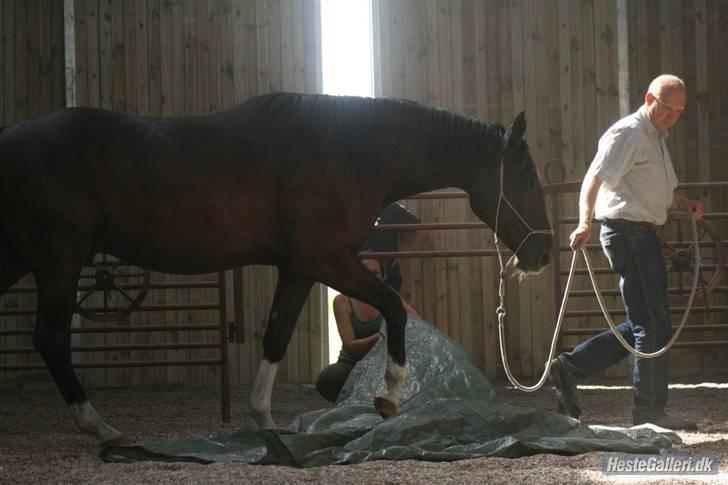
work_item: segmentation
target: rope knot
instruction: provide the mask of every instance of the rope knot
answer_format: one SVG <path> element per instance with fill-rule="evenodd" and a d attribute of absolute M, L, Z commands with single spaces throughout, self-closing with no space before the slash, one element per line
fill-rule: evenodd
<path fill-rule="evenodd" d="M 507 312 L 504 306 L 498 306 L 496 310 L 496 314 L 498 318 L 505 317 L 507 313 Z"/>

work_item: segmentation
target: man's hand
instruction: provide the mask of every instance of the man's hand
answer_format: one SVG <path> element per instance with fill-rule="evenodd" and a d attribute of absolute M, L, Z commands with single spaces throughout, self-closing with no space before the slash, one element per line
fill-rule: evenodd
<path fill-rule="evenodd" d="M 700 221 L 703 217 L 704 207 L 701 201 L 684 198 L 682 204 L 682 209 L 695 214 L 696 220 Z"/>
<path fill-rule="evenodd" d="M 577 251 L 581 249 L 588 243 L 591 238 L 591 226 L 588 224 L 581 224 L 570 234 L 570 246 L 573 251 Z"/>
<path fill-rule="evenodd" d="M 673 202 L 671 206 L 672 209 L 676 209 L 680 211 L 686 211 L 690 213 L 695 213 L 696 220 L 700 221 L 703 217 L 704 207 L 702 202 L 697 200 L 690 199 L 686 197 L 679 195 L 675 193 L 673 198 Z"/>

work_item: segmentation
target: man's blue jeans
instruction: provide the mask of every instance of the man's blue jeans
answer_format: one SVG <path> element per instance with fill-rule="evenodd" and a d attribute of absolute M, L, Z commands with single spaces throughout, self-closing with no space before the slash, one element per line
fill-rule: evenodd
<path fill-rule="evenodd" d="M 657 351 L 667 343 L 673 334 L 667 300 L 667 276 L 659 238 L 653 230 L 643 224 L 627 222 L 602 223 L 600 238 L 603 250 L 609 260 L 611 266 L 620 276 L 620 289 L 627 313 L 627 319 L 617 327 L 622 336 L 639 351 L 647 353 Z M 633 381 L 635 392 L 635 408 L 633 412 L 635 420 L 644 420 L 662 415 L 667 401 L 668 379 L 668 358 L 666 354 L 656 359 L 635 358 Z M 627 356 L 627 352 L 609 329 L 580 344 L 571 351 L 560 355 L 560 360 L 571 374 L 578 378 L 590 376 L 611 366 Z"/>

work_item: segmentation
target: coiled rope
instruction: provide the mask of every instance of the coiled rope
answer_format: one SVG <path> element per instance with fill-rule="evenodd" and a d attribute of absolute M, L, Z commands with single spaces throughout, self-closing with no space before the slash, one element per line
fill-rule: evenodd
<path fill-rule="evenodd" d="M 570 291 L 577 260 L 577 251 L 573 252 L 569 274 L 563 296 L 548 356 L 543 374 L 536 384 L 532 386 L 526 386 L 522 384 L 513 376 L 508 362 L 505 342 L 504 329 L 505 318 L 507 313 L 505 307 L 505 267 L 497 236 L 494 236 L 500 266 L 499 299 L 499 305 L 496 311 L 498 323 L 499 346 L 503 365 L 507 378 L 514 387 L 525 392 L 535 392 L 543 386 L 549 375 L 557 344 Z M 698 284 L 700 261 L 700 255 L 695 214 L 691 214 L 691 225 L 694 238 L 695 259 L 693 283 L 689 298 L 680 325 L 668 343 L 658 351 L 650 353 L 645 353 L 637 350 L 618 332 L 605 304 L 592 269 L 591 263 L 585 248 L 581 250 L 590 278 L 602 312 L 610 328 L 618 340 L 628 352 L 638 357 L 650 359 L 659 357 L 669 350 L 681 334 L 692 306 Z M 525 237 L 518 248 L 525 242 Z M 517 256 L 515 251 L 512 258 Z M 496 217 L 496 231 L 498 219 Z"/>

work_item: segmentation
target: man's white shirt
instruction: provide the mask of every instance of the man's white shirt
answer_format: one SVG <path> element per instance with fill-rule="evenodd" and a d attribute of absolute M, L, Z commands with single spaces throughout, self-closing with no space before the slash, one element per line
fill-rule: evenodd
<path fill-rule="evenodd" d="M 665 144 L 665 135 L 660 134 L 647 117 L 644 105 L 638 111 L 620 120 L 610 127 L 600 139 L 597 153 L 586 174 L 598 177 L 602 182 L 595 205 L 595 218 L 600 219 L 622 219 L 636 221 L 643 221 L 658 225 L 664 224 L 667 217 L 667 210 L 673 201 L 673 193 L 678 183 L 668 150 Z"/>

